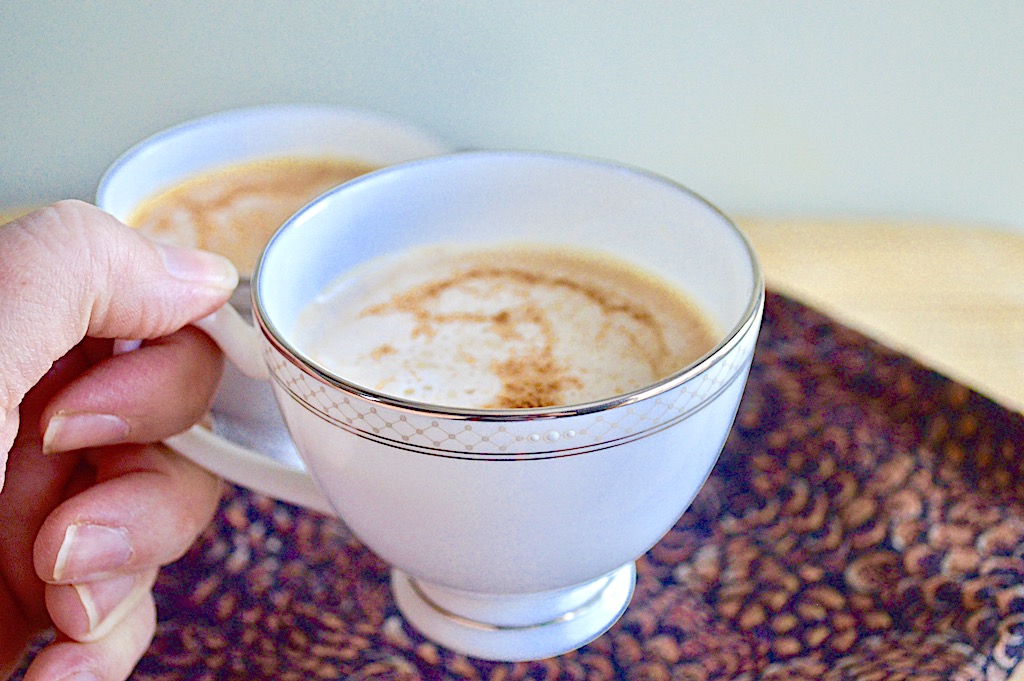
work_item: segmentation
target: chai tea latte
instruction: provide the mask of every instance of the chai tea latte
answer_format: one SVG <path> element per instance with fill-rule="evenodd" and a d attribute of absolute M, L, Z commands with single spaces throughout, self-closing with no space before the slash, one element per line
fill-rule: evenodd
<path fill-rule="evenodd" d="M 156 238 L 216 252 L 232 260 L 243 276 L 250 276 L 264 245 L 286 219 L 315 197 L 333 187 L 376 168 L 358 161 L 326 157 L 287 157 L 248 162 L 196 175 L 144 201 L 129 218 L 128 224 Z"/>
<path fill-rule="evenodd" d="M 515 409 L 579 404 L 616 396 L 647 386 L 685 367 L 714 347 L 714 329 L 685 295 L 669 283 L 617 258 L 584 250 L 538 245 L 514 245 L 497 247 L 430 246 L 368 262 L 329 285 L 300 315 L 293 332 L 295 346 L 320 365 L 358 385 L 407 400 L 453 407 L 489 409 Z"/>

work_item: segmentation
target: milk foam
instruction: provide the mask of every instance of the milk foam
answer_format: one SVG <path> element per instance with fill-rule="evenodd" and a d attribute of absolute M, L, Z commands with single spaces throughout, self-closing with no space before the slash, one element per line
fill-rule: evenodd
<path fill-rule="evenodd" d="M 302 352 L 333 373 L 359 385 L 407 400 L 464 408 L 507 409 L 579 404 L 633 392 L 681 369 L 712 348 L 715 337 L 710 326 L 684 294 L 671 285 L 615 258 L 587 251 L 541 245 L 518 245 L 487 248 L 440 246 L 416 249 L 372 262 L 338 279 L 301 313 L 292 340 Z"/>
<path fill-rule="evenodd" d="M 232 260 L 243 276 L 249 276 L 266 242 L 287 218 L 312 199 L 327 190 L 373 169 L 367 164 L 354 160 L 329 157 L 283 157 L 241 163 L 195 175 L 143 201 L 128 219 L 128 223 L 149 235 L 178 245 L 196 247 L 216 252 Z"/>

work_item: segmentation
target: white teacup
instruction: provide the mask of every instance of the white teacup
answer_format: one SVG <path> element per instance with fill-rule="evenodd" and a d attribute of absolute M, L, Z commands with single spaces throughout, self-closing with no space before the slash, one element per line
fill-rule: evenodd
<path fill-rule="evenodd" d="M 500 660 L 538 659 L 574 649 L 604 632 L 626 609 L 635 583 L 634 561 L 658 541 L 688 507 L 717 460 L 737 410 L 754 349 L 764 301 L 763 276 L 748 241 L 724 215 L 685 188 L 654 175 L 593 160 L 528 153 L 471 152 L 413 162 L 378 171 L 329 192 L 292 217 L 269 242 L 253 275 L 252 292 L 257 331 L 232 319 L 229 307 L 201 323 L 240 367 L 270 380 L 292 439 L 328 504 L 364 543 L 393 566 L 392 585 L 399 608 L 412 625 L 440 644 L 476 657 Z M 722 331 L 713 349 L 688 367 L 637 391 L 582 405 L 514 410 L 459 409 L 411 402 L 358 386 L 307 357 L 291 336 L 299 311 L 339 274 L 383 254 L 431 243 L 491 244 L 511 240 L 602 249 L 647 267 L 685 290 Z M 227 457 L 212 466 L 231 479 L 244 481 L 249 461 Z M 267 480 L 263 489 L 282 498 L 295 498 L 294 482 Z M 201 462 L 210 456 L 198 446 L 178 447 Z M 313 496 L 299 501 L 317 507 Z"/>
<path fill-rule="evenodd" d="M 126 222 L 145 200 L 199 174 L 257 160 L 287 157 L 337 157 L 377 168 L 447 152 L 447 146 L 432 135 L 411 124 L 373 112 L 351 110 L 333 106 L 287 104 L 228 110 L 179 124 L 143 140 L 121 155 L 104 174 L 97 191 L 96 205 Z M 269 384 L 248 378 L 229 365 L 212 408 L 216 431 L 228 437 L 211 441 L 207 433 L 195 432 L 179 439 L 180 448 L 225 452 L 223 466 L 207 461 L 219 474 L 228 474 L 239 456 L 251 459 L 242 482 L 263 492 L 262 481 L 273 477 L 279 494 L 282 479 L 292 487 L 282 498 L 327 511 L 326 502 L 310 495 L 316 493 L 306 476 L 293 465 L 299 462 L 280 417 Z M 251 302 L 249 278 L 244 276 L 231 302 L 247 316 Z M 271 453 L 271 458 L 253 454 Z"/>

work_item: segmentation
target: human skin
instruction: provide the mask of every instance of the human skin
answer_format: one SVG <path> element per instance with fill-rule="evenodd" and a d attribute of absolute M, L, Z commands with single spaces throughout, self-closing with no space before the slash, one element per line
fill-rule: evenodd
<path fill-rule="evenodd" d="M 220 493 L 220 481 L 157 442 L 196 423 L 206 411 L 222 372 L 222 356 L 209 338 L 188 324 L 224 304 L 238 280 L 234 267 L 220 256 L 155 244 L 89 204 L 68 200 L 0 226 L 0 679 L 7 678 L 22 660 L 29 639 L 50 627 L 56 631 L 56 640 L 33 657 L 25 681 L 48 679 L 125 680 L 149 645 L 155 630 L 155 608 L 150 588 L 160 567 L 180 558 L 213 516 Z"/>

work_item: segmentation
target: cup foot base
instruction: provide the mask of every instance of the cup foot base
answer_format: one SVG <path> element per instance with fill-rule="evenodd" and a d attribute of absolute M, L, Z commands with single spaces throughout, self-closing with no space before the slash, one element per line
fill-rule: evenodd
<path fill-rule="evenodd" d="M 632 596 L 636 579 L 635 565 L 630 563 L 599 579 L 602 583 L 593 596 L 577 607 L 556 617 L 532 624 L 498 625 L 458 615 L 429 597 L 417 581 L 398 569 L 392 569 L 391 585 L 399 609 L 408 622 L 426 637 L 452 650 L 478 659 L 508 662 L 538 660 L 562 654 L 582 646 L 604 633 L 624 612 Z M 579 588 L 594 588 L 592 582 Z"/>

